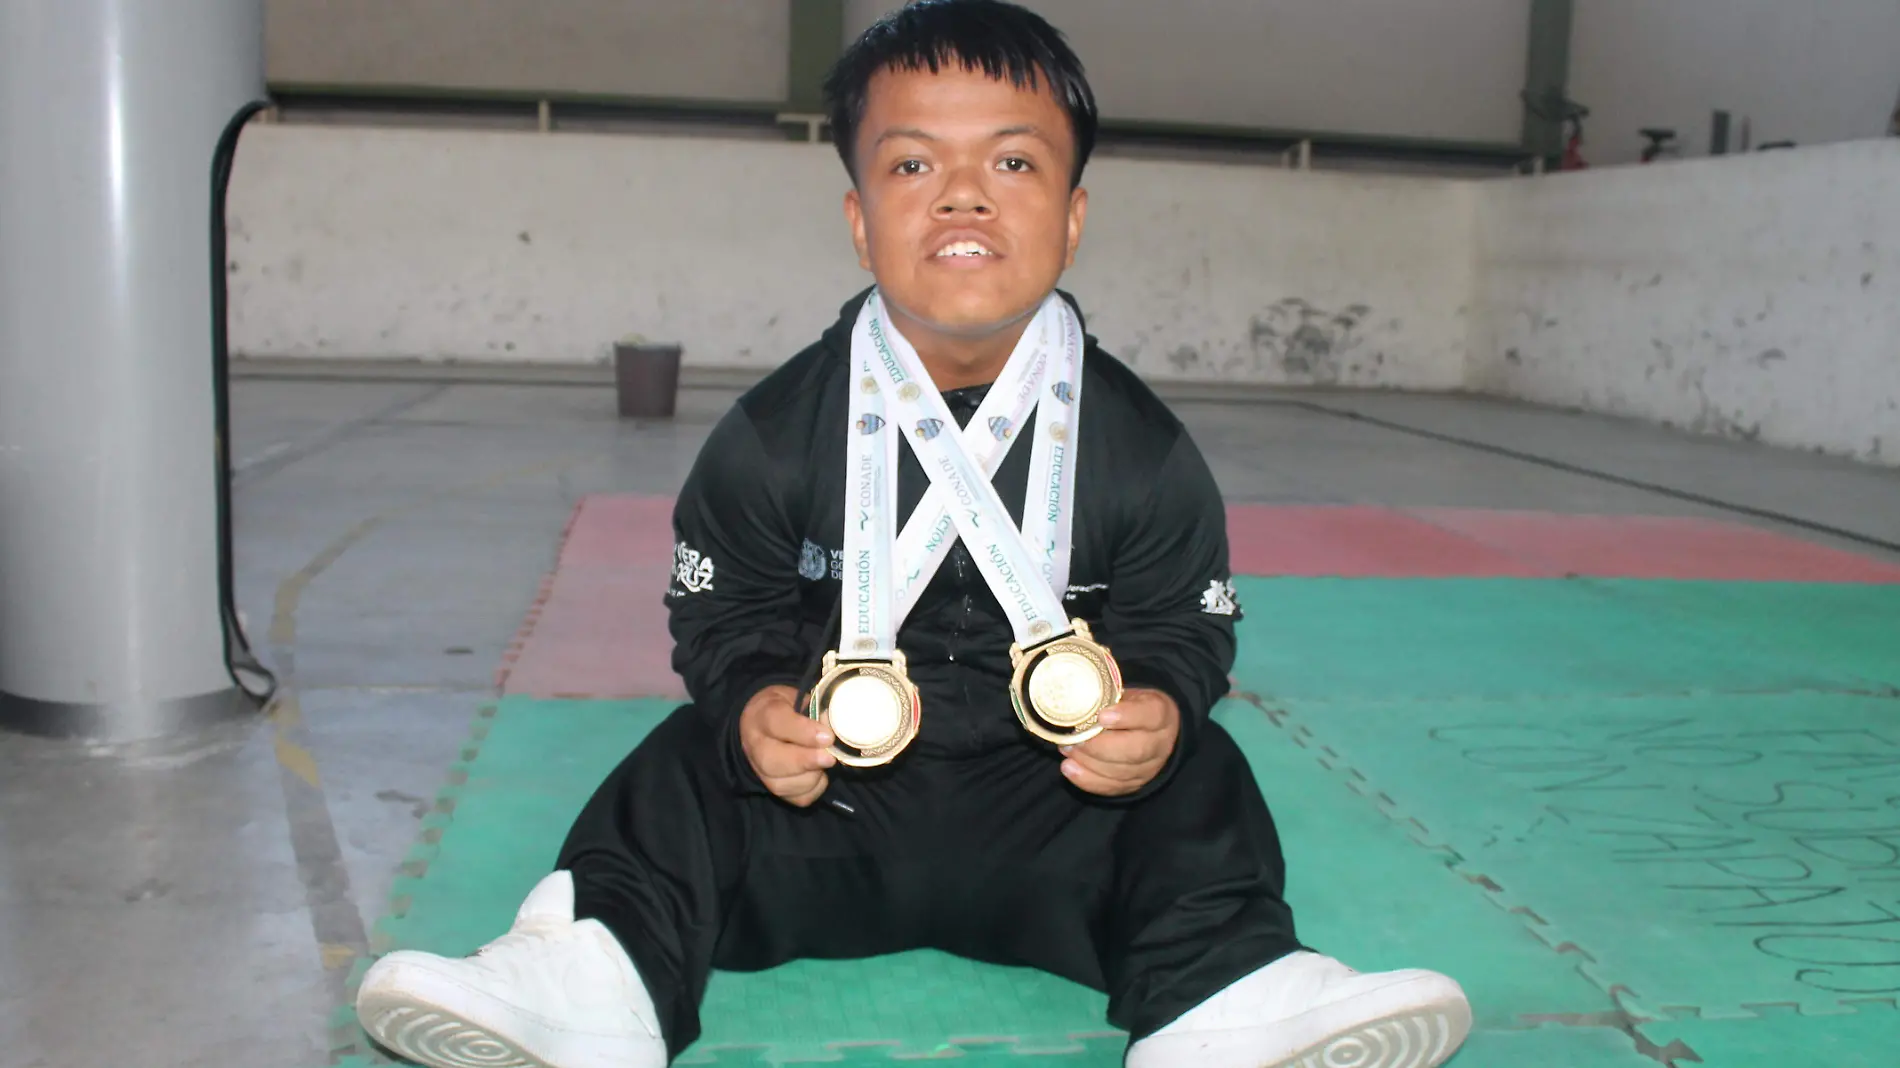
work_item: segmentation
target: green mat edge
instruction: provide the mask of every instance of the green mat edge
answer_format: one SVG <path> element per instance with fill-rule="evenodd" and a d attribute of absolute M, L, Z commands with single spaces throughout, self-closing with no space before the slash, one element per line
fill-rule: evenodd
<path fill-rule="evenodd" d="M 394 948 L 388 928 L 390 922 L 406 916 L 410 906 L 409 886 L 424 877 L 439 852 L 441 839 L 454 817 L 455 808 L 470 771 L 506 698 L 500 697 L 481 703 L 471 718 L 466 737 L 455 760 L 446 768 L 444 779 L 419 827 L 417 837 L 397 869 L 382 911 L 369 929 L 368 955 L 355 960 L 345 981 L 344 1002 L 333 1011 L 330 1029 L 330 1060 L 333 1065 L 394 1063 L 381 1056 L 357 1018 L 355 1003 L 362 979 L 374 961 Z"/>

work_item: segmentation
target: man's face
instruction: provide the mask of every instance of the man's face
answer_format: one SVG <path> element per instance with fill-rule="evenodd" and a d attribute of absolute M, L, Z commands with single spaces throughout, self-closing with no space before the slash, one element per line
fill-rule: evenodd
<path fill-rule="evenodd" d="M 871 271 L 907 337 L 920 329 L 945 337 L 980 339 L 1016 326 L 1034 312 L 1072 262 L 1082 230 L 1087 194 L 1070 188 L 1075 149 L 1067 114 L 1042 77 L 1033 91 L 951 64 L 939 73 L 883 70 L 872 80 L 856 146 L 857 185 L 845 198 L 861 265 Z"/>

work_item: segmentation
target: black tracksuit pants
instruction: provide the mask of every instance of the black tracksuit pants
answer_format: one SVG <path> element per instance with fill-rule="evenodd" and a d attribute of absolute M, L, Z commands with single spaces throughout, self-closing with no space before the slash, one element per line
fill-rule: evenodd
<path fill-rule="evenodd" d="M 757 971 L 798 958 L 854 958 L 927 947 L 990 962 L 1036 967 L 1109 994 L 1108 1020 L 1138 1040 L 1240 977 L 1300 947 L 1283 897 L 1284 865 L 1275 827 L 1248 764 L 1228 733 L 1209 722 L 1166 786 L 1133 804 L 1093 798 L 1067 783 L 1052 752 L 1026 744 L 976 758 L 931 757 L 914 750 L 889 768 L 832 770 L 832 793 L 808 809 L 733 789 L 713 727 L 689 705 L 674 712 L 607 778 L 577 819 L 556 863 L 576 880 L 577 918 L 597 918 L 619 938 L 646 983 L 672 1056 L 701 1034 L 698 1011 L 711 970 Z M 826 803 L 835 796 L 855 812 Z"/>

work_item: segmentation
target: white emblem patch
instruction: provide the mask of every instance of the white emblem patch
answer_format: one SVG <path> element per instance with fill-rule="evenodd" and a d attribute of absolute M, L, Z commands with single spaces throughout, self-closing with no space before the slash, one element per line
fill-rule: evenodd
<path fill-rule="evenodd" d="M 843 550 L 829 550 L 829 562 L 827 566 L 827 550 L 806 538 L 802 546 L 799 570 L 801 577 L 811 581 L 821 581 L 828 575 L 833 580 L 841 580 L 843 575 Z"/>
<path fill-rule="evenodd" d="M 675 561 L 675 578 L 682 594 L 712 591 L 715 568 L 712 560 L 681 541 L 676 544 Z"/>
<path fill-rule="evenodd" d="M 827 573 L 827 563 L 825 551 L 822 547 L 806 539 L 802 547 L 799 568 L 800 576 L 807 580 L 816 581 L 824 579 Z"/>
<path fill-rule="evenodd" d="M 1201 596 L 1201 609 L 1205 614 L 1234 615 L 1238 609 L 1236 589 L 1231 581 L 1212 580 Z"/>

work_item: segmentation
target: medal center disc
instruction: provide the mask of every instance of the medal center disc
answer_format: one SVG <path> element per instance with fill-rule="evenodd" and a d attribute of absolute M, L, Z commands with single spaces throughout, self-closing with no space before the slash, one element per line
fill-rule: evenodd
<path fill-rule="evenodd" d="M 897 734 L 902 724 L 902 711 L 899 695 L 887 684 L 873 677 L 857 675 L 843 680 L 833 690 L 829 701 L 827 718 L 834 734 L 839 741 L 858 749 L 871 749 L 884 744 Z"/>
<path fill-rule="evenodd" d="M 1061 726 L 1073 726 L 1084 722 L 1097 711 L 1105 693 L 1103 681 L 1095 665 L 1085 656 L 1071 652 L 1055 652 L 1035 665 L 1028 681 L 1029 696 L 1034 707 L 1046 720 Z"/>

